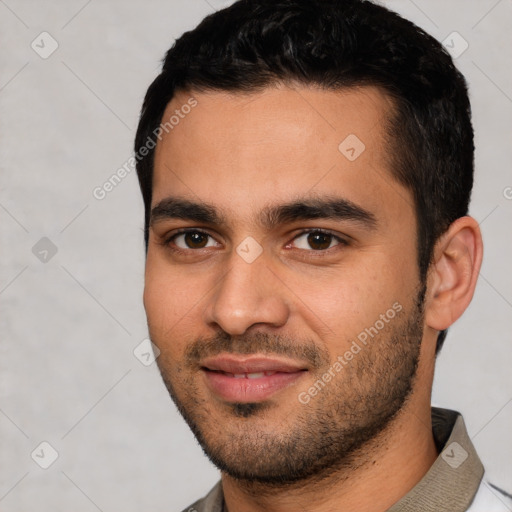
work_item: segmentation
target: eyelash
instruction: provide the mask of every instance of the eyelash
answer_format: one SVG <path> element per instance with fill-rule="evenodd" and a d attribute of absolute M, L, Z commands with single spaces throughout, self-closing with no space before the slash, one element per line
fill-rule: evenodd
<path fill-rule="evenodd" d="M 305 251 L 309 253 L 314 257 L 321 257 L 330 250 L 340 246 L 344 247 L 349 245 L 348 241 L 335 234 L 330 231 L 319 228 L 307 229 L 302 231 L 295 236 L 290 243 L 302 236 L 313 233 L 319 233 L 331 236 L 339 243 L 331 248 L 317 250 L 297 249 L 300 251 Z M 164 239 L 160 244 L 174 252 L 187 255 L 200 250 L 201 249 L 183 249 L 172 245 L 172 241 L 181 234 L 194 233 L 199 233 L 207 236 L 211 238 L 215 238 L 207 232 L 197 229 L 186 228 L 184 229 L 180 229 Z"/>

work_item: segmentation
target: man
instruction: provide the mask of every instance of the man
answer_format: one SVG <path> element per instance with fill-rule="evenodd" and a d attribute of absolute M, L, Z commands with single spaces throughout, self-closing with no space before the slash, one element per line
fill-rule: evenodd
<path fill-rule="evenodd" d="M 147 92 L 136 137 L 137 170 L 145 205 L 146 281 L 144 300 L 152 342 L 159 349 L 158 366 L 169 393 L 209 458 L 221 471 L 221 482 L 189 511 L 439 511 L 488 510 L 482 483 L 483 468 L 459 413 L 430 407 L 435 358 L 450 326 L 460 317 L 472 299 L 482 258 L 482 240 L 477 222 L 467 214 L 473 179 L 473 137 L 466 83 L 438 42 L 411 23 L 384 8 L 366 1 L 242 0 L 206 18 L 195 30 L 185 33 L 168 52 L 161 72 Z"/>

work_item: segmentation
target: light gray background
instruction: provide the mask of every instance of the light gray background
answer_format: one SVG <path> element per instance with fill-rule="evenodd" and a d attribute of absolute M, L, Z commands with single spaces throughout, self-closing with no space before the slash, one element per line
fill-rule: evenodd
<path fill-rule="evenodd" d="M 206 492 L 218 478 L 170 401 L 155 365 L 143 366 L 132 351 L 148 335 L 141 300 L 143 285 L 143 208 L 134 171 L 101 201 L 93 198 L 93 188 L 100 186 L 130 157 L 138 115 L 145 90 L 158 71 L 163 54 L 183 31 L 193 28 L 205 15 L 229 3 L 210 0 L 84 1 L 0 0 L 0 195 L 1 253 L 0 288 L 2 341 L 0 359 L 0 511 L 179 511 Z M 433 403 L 461 411 L 491 480 L 512 493 L 512 377 L 511 366 L 512 290 L 512 234 L 511 115 L 512 111 L 511 36 L 512 6 L 510 0 L 414 0 L 397 0 L 384 2 L 441 40 L 457 30 L 470 46 L 456 61 L 470 83 L 476 133 L 476 182 L 471 212 L 481 224 L 486 248 L 483 268 L 473 304 L 452 330 L 437 364 Z M 49 443 L 60 455 L 48 469 L 41 469 L 30 456 L 43 440 Z M 45 60 L 30 47 L 33 40 L 48 51 L 49 40 L 41 44 L 41 32 L 48 31 L 60 46 Z M 47 236 L 58 250 L 43 263 L 32 251 L 35 244 Z M 51 454 L 43 446 L 34 457 L 41 462 Z"/>

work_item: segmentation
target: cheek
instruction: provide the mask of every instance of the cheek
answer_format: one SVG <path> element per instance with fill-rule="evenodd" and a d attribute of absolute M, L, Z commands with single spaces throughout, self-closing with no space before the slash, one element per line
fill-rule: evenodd
<path fill-rule="evenodd" d="M 397 303 L 403 305 L 409 304 L 412 291 L 411 279 L 416 279 L 406 267 L 393 264 L 386 262 L 377 262 L 364 268 L 355 269 L 345 272 L 339 270 L 320 282 L 303 283 L 302 290 L 308 290 L 307 297 L 301 296 L 306 307 L 302 306 L 300 316 L 310 319 L 310 328 L 317 333 L 325 333 L 324 341 L 325 347 L 334 357 L 345 352 L 352 341 L 364 330 L 371 327 Z"/>
<path fill-rule="evenodd" d="M 183 282 L 176 274 L 148 259 L 146 267 L 144 294 L 143 300 L 151 336 L 159 348 L 168 339 L 174 338 L 175 332 L 180 329 L 180 321 L 185 317 L 187 312 L 192 306 L 189 304 L 190 296 L 185 293 Z"/>
<path fill-rule="evenodd" d="M 201 318 L 209 292 L 213 286 L 210 279 L 198 273 L 192 273 L 171 265 L 159 256 L 148 255 L 146 265 L 144 295 L 143 299 L 150 333 L 153 342 L 163 351 L 170 351 L 177 353 L 183 350 L 187 339 L 193 339 L 202 331 Z"/>

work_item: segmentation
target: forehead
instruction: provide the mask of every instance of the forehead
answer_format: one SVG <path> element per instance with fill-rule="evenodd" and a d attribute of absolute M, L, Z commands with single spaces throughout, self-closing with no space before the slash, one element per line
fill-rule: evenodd
<path fill-rule="evenodd" d="M 205 201 L 240 216 L 249 215 L 251 209 L 273 200 L 288 201 L 308 195 L 337 194 L 370 207 L 382 208 L 383 203 L 393 210 L 401 208 L 413 212 L 411 195 L 392 176 L 389 166 L 389 152 L 385 127 L 393 106 L 391 100 L 376 87 L 342 89 L 337 91 L 308 87 L 277 86 L 257 92 L 246 93 L 218 91 L 208 92 L 180 91 L 168 105 L 162 119 L 162 124 L 173 118 L 172 128 L 165 132 L 155 151 L 153 187 L 153 204 L 170 195 Z M 194 108 L 185 107 L 194 103 Z"/>

